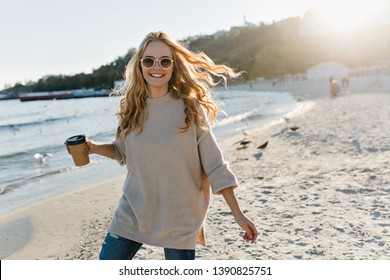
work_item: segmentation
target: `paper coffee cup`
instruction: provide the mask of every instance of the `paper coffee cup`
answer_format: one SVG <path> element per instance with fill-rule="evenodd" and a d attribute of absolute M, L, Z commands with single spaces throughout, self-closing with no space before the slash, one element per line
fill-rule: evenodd
<path fill-rule="evenodd" d="M 86 136 L 84 135 L 76 135 L 69 138 L 65 141 L 65 143 L 69 149 L 72 156 L 74 162 L 76 166 L 81 166 L 85 165 L 89 163 L 89 157 L 88 148 L 85 143 L 86 141 Z"/>

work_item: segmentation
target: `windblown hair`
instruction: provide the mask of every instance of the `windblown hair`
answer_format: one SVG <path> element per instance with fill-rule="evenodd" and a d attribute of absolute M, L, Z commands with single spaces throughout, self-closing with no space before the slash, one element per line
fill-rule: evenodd
<path fill-rule="evenodd" d="M 123 86 L 117 90 L 124 96 L 121 100 L 118 108 L 119 124 L 116 134 L 117 139 L 123 131 L 126 135 L 135 130 L 141 133 L 143 124 L 146 118 L 146 100 L 148 97 L 148 91 L 146 83 L 143 77 L 140 62 L 146 48 L 150 42 L 157 41 L 161 41 L 168 45 L 172 52 L 174 62 L 172 76 L 168 84 L 168 91 L 174 99 L 183 99 L 185 107 L 185 126 L 182 130 L 187 131 L 193 121 L 196 126 L 202 126 L 198 103 L 205 109 L 210 121 L 215 121 L 218 108 L 212 99 L 210 88 L 217 85 L 222 81 L 226 87 L 227 81 L 227 77 L 234 78 L 242 73 L 237 73 L 229 67 L 224 65 L 216 65 L 204 52 L 193 53 L 171 38 L 165 32 L 160 31 L 149 33 L 142 42 L 138 50 L 126 66 L 125 75 L 125 82 Z"/>

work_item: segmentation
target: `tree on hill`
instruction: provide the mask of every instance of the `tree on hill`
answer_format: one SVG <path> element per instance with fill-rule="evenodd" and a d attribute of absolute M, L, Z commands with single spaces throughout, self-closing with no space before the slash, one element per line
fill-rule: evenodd
<path fill-rule="evenodd" d="M 93 88 L 97 90 L 104 89 L 111 89 L 115 81 L 122 80 L 125 67 L 136 51 L 133 47 L 123 56 L 118 58 L 110 63 L 93 70 L 91 74 L 80 73 L 78 74 L 69 76 L 65 75 L 56 75 L 46 76 L 40 79 L 36 82 L 25 85 L 18 83 L 11 87 L 1 92 L 8 93 L 33 92 L 48 91 L 69 90 L 83 88 Z"/>
<path fill-rule="evenodd" d="M 210 35 L 190 37 L 182 41 L 192 51 L 203 51 L 217 63 L 226 64 L 239 71 L 244 71 L 243 78 L 247 80 L 253 80 L 258 77 L 273 78 L 289 74 L 299 74 L 318 63 L 326 61 L 334 61 L 345 65 L 350 68 L 377 64 L 390 59 L 390 25 L 368 27 L 346 33 L 337 32 L 331 33 L 321 32 L 316 30 L 304 33 L 301 27 L 311 24 L 312 16 L 309 12 L 304 18 L 296 17 L 289 18 L 277 23 L 252 26 L 232 27 L 230 31 L 220 32 Z M 119 57 L 114 61 L 93 70 L 91 74 L 80 73 L 72 76 L 53 76 L 41 79 L 36 82 L 25 85 L 18 84 L 3 91 L 4 92 L 42 91 L 81 88 L 112 89 L 115 80 L 121 80 L 126 65 L 136 51 L 133 47 L 124 57 Z"/>

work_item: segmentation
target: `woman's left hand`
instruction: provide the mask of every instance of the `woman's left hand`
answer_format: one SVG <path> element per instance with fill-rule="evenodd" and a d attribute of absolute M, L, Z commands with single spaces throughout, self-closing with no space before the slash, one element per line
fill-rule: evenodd
<path fill-rule="evenodd" d="M 239 225 L 245 230 L 245 234 L 243 235 L 243 239 L 247 242 L 249 242 L 254 243 L 256 240 L 259 234 L 254 223 L 241 212 L 236 216 L 235 217 L 236 220 Z"/>
<path fill-rule="evenodd" d="M 259 235 L 255 225 L 254 224 L 248 217 L 246 217 L 240 209 L 238 202 L 234 194 L 233 187 L 229 187 L 222 190 L 221 189 L 221 193 L 232 211 L 234 217 L 237 222 L 245 231 L 243 238 L 246 242 L 249 242 L 254 243 Z"/>

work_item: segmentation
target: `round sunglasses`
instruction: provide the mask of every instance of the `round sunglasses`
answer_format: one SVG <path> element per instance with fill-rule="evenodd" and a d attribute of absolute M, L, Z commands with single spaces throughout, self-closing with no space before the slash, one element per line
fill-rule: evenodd
<path fill-rule="evenodd" d="M 149 69 L 154 67 L 156 62 L 158 62 L 161 68 L 166 69 L 170 68 L 172 65 L 174 60 L 166 57 L 159 59 L 161 60 L 156 60 L 152 58 L 148 57 L 147 57 L 140 59 L 140 60 L 142 64 L 145 68 Z"/>

